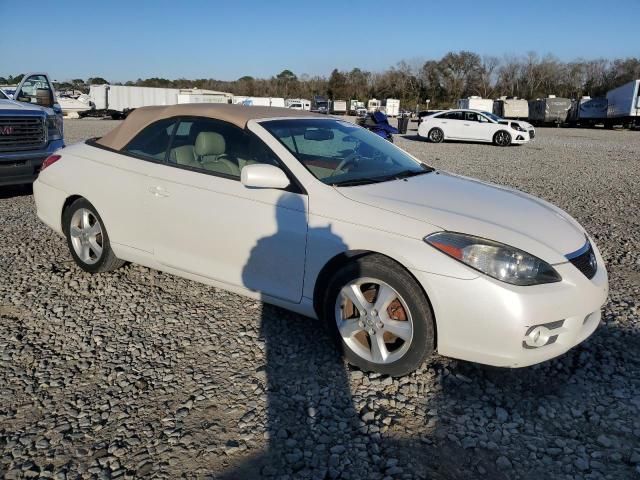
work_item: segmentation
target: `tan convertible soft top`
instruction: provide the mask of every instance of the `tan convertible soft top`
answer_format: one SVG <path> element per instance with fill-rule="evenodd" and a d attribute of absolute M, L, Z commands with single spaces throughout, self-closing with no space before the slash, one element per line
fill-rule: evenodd
<path fill-rule="evenodd" d="M 308 112 L 284 108 L 235 105 L 227 104 L 178 104 L 180 105 L 142 107 L 135 110 L 117 127 L 98 140 L 98 144 L 114 149 L 120 149 L 127 145 L 133 137 L 150 124 L 158 120 L 179 116 L 193 116 L 204 117 L 226 121 L 244 129 L 248 121 L 255 119 L 290 117 L 304 117 L 315 116 L 323 118 L 327 116 Z"/>

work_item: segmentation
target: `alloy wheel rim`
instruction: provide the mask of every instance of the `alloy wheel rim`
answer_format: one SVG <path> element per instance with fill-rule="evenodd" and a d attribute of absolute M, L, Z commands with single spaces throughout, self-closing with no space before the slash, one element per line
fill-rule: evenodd
<path fill-rule="evenodd" d="M 405 301 L 399 293 L 388 284 L 378 279 L 363 277 L 350 282 L 341 289 L 337 297 L 335 307 L 335 319 L 341 338 L 351 351 L 363 359 L 376 364 L 390 364 L 402 358 L 410 348 L 414 332 L 411 313 Z"/>
<path fill-rule="evenodd" d="M 438 142 L 441 140 L 441 132 L 438 130 L 433 130 L 431 133 L 431 140 L 437 143 Z"/>
<path fill-rule="evenodd" d="M 79 259 L 86 264 L 95 264 L 100 260 L 103 250 L 103 233 L 100 223 L 97 218 L 90 210 L 82 208 L 74 212 L 71 219 L 69 231 L 73 248 Z"/>
<path fill-rule="evenodd" d="M 503 132 L 499 132 L 498 135 L 497 139 L 497 143 L 500 145 L 506 145 L 507 143 L 507 134 Z"/>

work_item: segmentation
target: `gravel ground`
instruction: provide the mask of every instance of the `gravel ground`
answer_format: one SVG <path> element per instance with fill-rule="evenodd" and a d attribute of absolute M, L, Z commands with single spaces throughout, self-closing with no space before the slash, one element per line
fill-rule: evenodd
<path fill-rule="evenodd" d="M 132 478 L 136 477 L 249 479 L 259 477 L 332 479 L 459 478 L 524 479 L 555 478 L 638 478 L 640 474 L 640 212 L 640 132 L 569 129 L 541 129 L 533 144 L 503 149 L 481 144 L 430 144 L 417 140 L 413 131 L 396 139 L 399 145 L 438 168 L 516 187 L 554 202 L 578 219 L 594 235 L 610 271 L 611 291 L 601 326 L 591 339 L 556 360 L 521 370 L 497 369 L 439 357 L 408 377 L 394 379 L 346 368 L 319 324 L 279 309 L 189 281 L 133 265 L 105 275 L 86 275 L 74 265 L 63 241 L 37 221 L 30 192 L 13 188 L 0 190 L 0 359 L 0 478 Z M 103 134 L 118 122 L 85 119 L 65 122 L 68 142 Z"/>

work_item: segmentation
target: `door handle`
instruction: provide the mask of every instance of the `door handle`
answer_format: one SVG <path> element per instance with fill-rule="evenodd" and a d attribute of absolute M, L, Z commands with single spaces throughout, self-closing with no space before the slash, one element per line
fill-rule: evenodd
<path fill-rule="evenodd" d="M 167 190 L 162 187 L 158 186 L 154 186 L 149 188 L 149 192 L 155 196 L 158 197 L 169 197 L 170 195 Z"/>
<path fill-rule="evenodd" d="M 465 123 L 464 126 L 470 126 L 470 124 Z"/>

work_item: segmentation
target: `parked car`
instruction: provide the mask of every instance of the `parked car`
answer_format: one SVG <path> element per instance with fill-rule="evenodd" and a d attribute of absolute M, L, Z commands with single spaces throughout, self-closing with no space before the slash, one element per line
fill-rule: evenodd
<path fill-rule="evenodd" d="M 64 146 L 62 111 L 49 78 L 46 73 L 28 73 L 16 88 L 11 99 L 4 93 L 0 91 L 0 185 L 30 184 L 36 177 L 44 160 L 55 151 Z"/>
<path fill-rule="evenodd" d="M 66 239 L 72 257 L 81 269 L 91 273 L 106 272 L 132 262 L 252 297 L 326 322 L 350 362 L 360 368 L 393 375 L 406 375 L 434 353 L 497 366 L 522 367 L 556 357 L 589 337 L 597 328 L 608 292 L 607 272 L 595 243 L 575 220 L 557 207 L 522 192 L 435 170 L 372 132 L 340 119 L 287 109 L 204 104 L 138 108 L 124 122 L 102 138 L 71 146 L 48 158 L 33 188 L 38 217 Z"/>
<path fill-rule="evenodd" d="M 527 122 L 503 119 L 489 112 L 483 112 L 476 110 L 450 110 L 423 117 L 418 128 L 418 136 L 429 140 L 434 143 L 439 143 L 445 140 L 455 140 L 485 142 L 491 142 L 499 146 L 508 146 L 514 144 L 522 144 L 526 143 L 535 137 L 535 128 Z"/>

